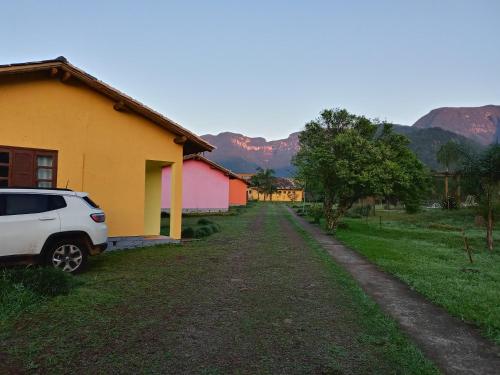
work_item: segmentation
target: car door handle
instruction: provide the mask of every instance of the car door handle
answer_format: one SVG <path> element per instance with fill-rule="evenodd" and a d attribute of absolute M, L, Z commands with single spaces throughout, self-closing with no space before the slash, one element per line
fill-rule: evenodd
<path fill-rule="evenodd" d="M 49 221 L 57 219 L 54 217 L 43 217 L 38 219 L 40 220 L 38 221 Z"/>

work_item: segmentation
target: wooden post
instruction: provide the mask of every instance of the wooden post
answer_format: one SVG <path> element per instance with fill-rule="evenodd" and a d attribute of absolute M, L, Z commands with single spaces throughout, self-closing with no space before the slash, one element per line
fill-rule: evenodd
<path fill-rule="evenodd" d="M 472 265 L 473 261 L 470 247 L 468 241 L 467 237 L 465 236 L 465 232 L 463 228 L 462 230 L 462 234 L 464 243 L 464 247 L 466 251 L 468 254 L 469 260 Z"/>

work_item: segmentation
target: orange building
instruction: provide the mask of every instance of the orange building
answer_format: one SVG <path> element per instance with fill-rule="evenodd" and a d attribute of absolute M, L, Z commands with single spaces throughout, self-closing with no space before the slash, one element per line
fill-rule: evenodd
<path fill-rule="evenodd" d="M 247 204 L 247 193 L 248 183 L 243 179 L 236 176 L 230 176 L 229 187 L 229 206 L 243 206 Z"/>

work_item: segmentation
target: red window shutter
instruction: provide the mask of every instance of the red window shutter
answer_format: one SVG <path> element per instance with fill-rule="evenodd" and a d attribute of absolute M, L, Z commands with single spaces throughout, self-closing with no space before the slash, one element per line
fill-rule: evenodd
<path fill-rule="evenodd" d="M 35 187 L 36 182 L 35 177 L 35 152 L 32 150 L 26 150 L 12 149 L 12 166 L 10 186 L 13 187 Z"/>

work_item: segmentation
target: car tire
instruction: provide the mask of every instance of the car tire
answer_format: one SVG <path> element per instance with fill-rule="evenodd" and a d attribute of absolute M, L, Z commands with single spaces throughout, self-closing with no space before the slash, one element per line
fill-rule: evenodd
<path fill-rule="evenodd" d="M 62 270 L 62 271 L 74 274 L 78 273 L 84 270 L 87 264 L 88 256 L 88 250 L 84 243 L 84 242 L 72 239 L 63 240 L 56 240 L 50 244 L 46 253 L 45 259 L 46 265 Z"/>

